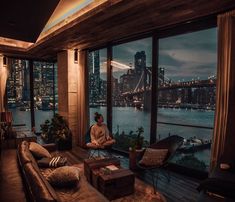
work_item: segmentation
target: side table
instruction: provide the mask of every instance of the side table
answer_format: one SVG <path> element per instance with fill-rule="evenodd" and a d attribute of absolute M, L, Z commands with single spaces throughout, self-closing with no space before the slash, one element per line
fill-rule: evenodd
<path fill-rule="evenodd" d="M 18 144 L 22 142 L 23 141 L 27 141 L 31 142 L 29 141 L 37 142 L 37 137 L 33 132 L 29 131 L 15 131 L 16 134 L 15 139 L 15 146 L 17 149 Z"/>

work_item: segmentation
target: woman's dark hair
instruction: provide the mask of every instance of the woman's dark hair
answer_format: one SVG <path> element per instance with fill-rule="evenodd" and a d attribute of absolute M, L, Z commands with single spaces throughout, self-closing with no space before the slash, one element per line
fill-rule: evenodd
<path fill-rule="evenodd" d="M 99 112 L 95 112 L 94 117 L 94 119 L 97 123 L 98 121 L 98 119 L 103 115 L 98 113 Z"/>

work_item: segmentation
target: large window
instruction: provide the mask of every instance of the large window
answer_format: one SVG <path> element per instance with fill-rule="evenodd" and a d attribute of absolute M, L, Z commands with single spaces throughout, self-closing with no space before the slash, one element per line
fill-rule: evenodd
<path fill-rule="evenodd" d="M 34 62 L 33 72 L 34 84 L 34 95 L 35 117 L 35 123 L 36 131 L 40 132 L 40 125 L 44 123 L 46 119 L 50 120 L 53 116 L 56 109 L 58 105 L 58 98 L 55 84 L 57 80 L 56 72 L 54 63 L 38 62 Z"/>
<path fill-rule="evenodd" d="M 208 169 L 210 160 L 210 150 L 213 127 L 215 104 L 216 77 L 217 51 L 217 29 L 211 29 L 165 38 L 159 40 L 158 88 L 157 139 L 161 139 L 171 135 L 178 135 L 185 138 L 185 142 L 173 160 L 175 162 L 181 165 L 204 171 Z"/>
<path fill-rule="evenodd" d="M 203 171 L 208 171 L 210 159 L 210 152 L 213 129 L 216 94 L 216 86 L 217 42 L 217 28 L 211 28 L 185 34 L 177 35 L 165 38 L 157 38 L 159 35 L 154 36 L 158 42 L 152 51 L 152 37 L 142 39 L 108 47 L 110 51 L 105 57 L 101 57 L 101 50 L 90 52 L 88 57 L 89 73 L 89 90 L 90 122 L 94 124 L 93 115 L 95 111 L 101 112 L 105 117 L 107 110 L 113 113 L 108 117 L 112 133 L 116 140 L 115 149 L 126 151 L 133 145 L 134 139 L 140 131 L 144 137 L 144 146 L 148 146 L 151 140 L 157 139 L 157 141 L 172 135 L 178 135 L 184 138 L 184 143 L 171 161 L 179 165 Z M 152 52 L 158 53 L 157 58 L 158 64 L 152 65 Z M 107 86 L 107 77 L 110 78 L 110 86 Z M 112 103 L 112 105 L 108 105 L 106 110 L 106 98 L 108 103 Z M 106 97 L 107 90 L 112 96 Z M 107 59 L 111 66 L 106 67 Z M 152 72 L 157 73 L 158 77 L 155 77 Z M 158 101 L 155 104 L 150 102 L 154 100 Z M 151 90 L 156 88 L 156 93 Z M 154 126 L 155 116 L 157 120 Z M 105 58 L 102 62 L 100 58 Z M 102 71 L 102 69 L 105 63 L 105 67 Z"/>
<path fill-rule="evenodd" d="M 150 125 L 151 103 L 151 85 L 152 63 L 152 38 L 147 38 L 141 40 L 119 45 L 113 47 L 113 59 L 111 63 L 112 67 L 112 104 L 113 102 L 112 111 L 112 131 L 118 143 L 114 146 L 119 149 L 128 151 L 128 149 L 131 145 L 131 136 L 133 136 L 140 132 L 141 127 L 143 130 L 143 134 L 146 145 L 150 138 Z"/>
<path fill-rule="evenodd" d="M 33 62 L 33 75 L 30 75 L 29 61 L 25 60 L 17 59 L 9 59 L 9 68 L 10 70 L 7 82 L 7 98 L 8 108 L 13 114 L 13 125 L 22 125 L 19 130 L 31 130 L 34 124 L 31 118 L 31 102 L 34 102 L 34 116 L 36 131 L 40 133 L 40 125 L 47 119 L 51 119 L 57 109 L 58 105 L 58 97 L 57 90 L 58 92 L 57 81 L 57 68 L 56 64 L 43 62 Z M 34 97 L 31 101 L 30 90 L 30 78 L 32 79 L 34 87 L 33 91 L 34 93 Z"/>
<path fill-rule="evenodd" d="M 88 57 L 89 78 L 89 101 L 90 121 L 90 125 L 95 124 L 94 117 L 95 112 L 101 113 L 103 116 L 105 121 L 107 121 L 106 117 L 107 111 L 107 59 L 107 49 L 100 49 L 102 50 L 98 50 L 91 52 L 89 52 Z"/>
<path fill-rule="evenodd" d="M 25 125 L 26 130 L 27 129 L 31 129 L 31 125 L 30 104 L 30 79 L 29 62 L 26 60 L 11 59 L 10 61 L 9 59 L 9 76 L 7 82 L 7 103 L 9 111 L 11 111 L 13 115 L 13 124 L 20 125 Z"/>

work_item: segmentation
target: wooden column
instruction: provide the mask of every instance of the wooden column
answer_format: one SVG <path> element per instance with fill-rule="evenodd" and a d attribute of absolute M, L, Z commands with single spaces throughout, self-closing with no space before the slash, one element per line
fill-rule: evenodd
<path fill-rule="evenodd" d="M 77 142 L 79 146 L 84 147 L 85 145 L 85 136 L 88 130 L 89 116 L 88 92 L 88 77 L 87 58 L 87 51 L 79 51 L 78 54 L 78 104 L 78 118 L 77 122 L 78 136 L 78 142 Z"/>
<path fill-rule="evenodd" d="M 4 63 L 3 61 L 4 56 L 2 55 L 0 55 L 0 112 L 2 112 L 6 110 L 6 105 L 5 101 L 6 93 L 6 86 L 7 76 L 8 72 L 7 67 Z"/>
<path fill-rule="evenodd" d="M 78 114 L 77 106 L 78 98 L 78 64 L 74 62 L 74 51 L 72 50 L 69 50 L 58 53 L 57 57 L 58 65 L 58 108 L 59 114 L 63 116 L 68 122 L 70 130 L 71 129 L 73 137 L 73 144 L 77 144 L 78 134 L 77 126 Z"/>

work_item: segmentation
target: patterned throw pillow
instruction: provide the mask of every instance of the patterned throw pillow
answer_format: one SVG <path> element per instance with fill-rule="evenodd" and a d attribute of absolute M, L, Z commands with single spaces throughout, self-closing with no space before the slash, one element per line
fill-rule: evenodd
<path fill-rule="evenodd" d="M 51 155 L 44 147 L 39 144 L 34 142 L 30 142 L 29 149 L 30 150 L 34 157 L 39 159 L 44 157 L 51 158 Z"/>
<path fill-rule="evenodd" d="M 139 163 L 140 164 L 146 166 L 159 166 L 163 164 L 163 162 L 165 159 L 167 155 L 168 151 L 168 149 L 157 149 L 147 148 L 145 151 L 145 152 L 142 158 Z"/>
<path fill-rule="evenodd" d="M 77 184 L 79 180 L 79 168 L 71 166 L 65 166 L 57 168 L 47 176 L 48 183 L 49 182 L 52 186 L 61 187 L 68 187 L 73 186 Z"/>

